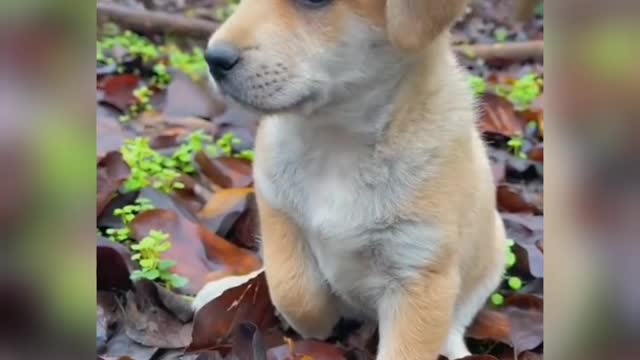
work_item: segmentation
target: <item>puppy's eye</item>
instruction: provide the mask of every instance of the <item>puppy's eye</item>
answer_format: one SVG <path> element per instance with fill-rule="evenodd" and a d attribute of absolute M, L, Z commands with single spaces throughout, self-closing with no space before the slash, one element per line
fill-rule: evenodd
<path fill-rule="evenodd" d="M 317 8 L 324 7 L 334 1 L 332 0 L 295 0 L 296 2 L 305 7 L 310 8 Z"/>

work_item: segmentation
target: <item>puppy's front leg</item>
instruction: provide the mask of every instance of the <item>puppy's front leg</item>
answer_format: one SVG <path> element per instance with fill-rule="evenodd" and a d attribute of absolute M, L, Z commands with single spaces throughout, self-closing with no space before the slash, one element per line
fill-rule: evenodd
<path fill-rule="evenodd" d="M 266 277 L 272 301 L 278 310 L 295 330 L 306 338 L 326 339 L 339 319 L 339 315 L 336 300 L 321 275 L 313 257 L 304 243 L 300 229 L 287 215 L 282 212 L 272 208 L 258 195 L 257 196 L 262 237 L 262 245 Z"/>
<path fill-rule="evenodd" d="M 426 271 L 416 280 L 389 291 L 383 297 L 379 305 L 380 333 L 380 345 L 377 360 L 437 360 L 451 326 L 455 299 L 459 285 L 459 278 L 455 269 L 451 268 Z"/>

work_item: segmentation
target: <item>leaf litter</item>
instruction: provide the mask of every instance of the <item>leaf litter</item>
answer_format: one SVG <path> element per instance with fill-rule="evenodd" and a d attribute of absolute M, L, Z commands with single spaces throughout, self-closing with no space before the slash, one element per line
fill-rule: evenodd
<path fill-rule="evenodd" d="M 118 65 L 97 64 L 97 223 L 98 306 L 97 331 L 98 359 L 228 359 L 267 360 L 374 359 L 378 335 L 376 329 L 342 321 L 327 342 L 304 340 L 281 321 L 270 299 L 259 253 L 259 238 L 251 162 L 237 157 L 241 152 L 253 148 L 257 123 L 255 116 L 212 94 L 204 82 L 171 69 L 172 82 L 151 96 L 152 110 L 141 113 L 140 119 L 123 122 L 119 120 L 137 100 L 133 91 L 151 82 L 149 65 L 130 56 L 125 49 L 119 49 L 116 55 L 125 70 L 118 72 Z M 481 113 L 479 125 L 489 146 L 498 202 L 517 263 L 507 271 L 508 278 L 517 277 L 522 287 L 514 290 L 506 280 L 496 292 L 505 299 L 501 305 L 487 303 L 467 332 L 467 341 L 474 355 L 466 359 L 541 359 L 543 355 L 543 205 L 544 113 L 542 109 L 543 64 L 535 61 L 485 61 L 461 57 L 460 61 L 475 76 Z M 122 185 L 131 174 L 119 151 L 128 139 L 147 136 L 153 149 L 165 155 L 173 153 L 197 130 L 217 140 L 230 133 L 239 141 L 232 144 L 228 154 L 211 154 L 203 149 L 193 155 L 194 172 L 180 174 L 181 188 L 169 193 L 150 188 L 127 193 Z M 154 209 L 139 214 L 131 224 L 131 243 L 137 243 L 152 229 L 169 234 L 171 246 L 160 258 L 176 262 L 170 271 L 189 280 L 184 288 L 171 289 L 147 280 L 132 282 L 128 277 L 139 268 L 128 245 L 106 239 L 104 230 L 123 225 L 110 213 L 140 198 L 150 199 Z M 543 38 L 542 15 L 538 14 L 525 23 L 513 21 L 514 2 L 499 0 L 472 1 L 470 10 L 454 29 L 454 42 L 468 44 L 486 44 L 501 41 L 522 41 Z M 175 0 L 159 1 L 156 8 L 195 14 L 211 14 L 221 2 L 188 2 L 177 6 Z M 540 86 L 537 95 L 535 83 L 523 78 L 532 74 Z M 155 38 L 159 45 L 169 39 Z"/>

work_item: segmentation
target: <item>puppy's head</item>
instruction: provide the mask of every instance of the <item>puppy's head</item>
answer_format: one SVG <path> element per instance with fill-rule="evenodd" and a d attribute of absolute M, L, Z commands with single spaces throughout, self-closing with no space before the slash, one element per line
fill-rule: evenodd
<path fill-rule="evenodd" d="M 327 104 L 338 97 L 343 97 L 363 86 L 371 86 L 372 81 L 392 72 L 417 54 L 448 28 L 464 8 L 466 0 L 243 0 L 236 11 L 209 40 L 206 56 L 214 82 L 221 91 L 243 105 L 263 113 L 273 113 L 302 110 L 310 111 Z"/>

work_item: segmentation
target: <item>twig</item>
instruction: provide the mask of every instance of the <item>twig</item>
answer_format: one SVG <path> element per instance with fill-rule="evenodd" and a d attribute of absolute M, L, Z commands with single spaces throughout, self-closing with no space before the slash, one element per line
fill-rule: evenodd
<path fill-rule="evenodd" d="M 515 61 L 520 60 L 542 58 L 544 49 L 544 40 L 536 40 L 534 41 L 505 43 L 481 45 L 482 44 L 472 45 L 461 45 L 455 46 L 456 52 L 469 58 L 480 58 L 485 60 L 501 58 Z"/>
<path fill-rule="evenodd" d="M 132 30 L 149 33 L 170 33 L 178 35 L 185 35 L 197 38 L 207 38 L 217 29 L 218 24 L 214 22 L 177 15 L 168 14 L 159 12 L 135 9 L 125 6 L 112 3 L 98 2 L 97 9 L 98 19 L 108 19 Z"/>
<path fill-rule="evenodd" d="M 98 2 L 97 9 L 99 19 L 107 18 L 132 30 L 150 33 L 170 33 L 204 39 L 208 38 L 217 28 L 219 24 L 211 21 L 152 11 L 134 9 L 126 6 L 110 3 Z M 519 42 L 501 44 L 481 45 L 460 45 L 455 47 L 456 52 L 470 58 L 494 59 L 501 58 L 512 60 L 521 60 L 531 58 L 540 58 L 543 54 L 543 40 Z"/>

